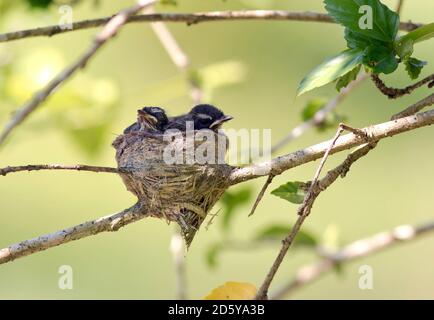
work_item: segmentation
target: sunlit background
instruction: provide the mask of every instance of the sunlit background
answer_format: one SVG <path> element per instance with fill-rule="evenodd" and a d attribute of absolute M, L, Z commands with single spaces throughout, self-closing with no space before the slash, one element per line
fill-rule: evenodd
<path fill-rule="evenodd" d="M 135 120 L 137 108 L 147 105 L 162 105 L 172 115 L 188 111 L 192 104 L 188 92 L 187 74 L 180 73 L 146 22 L 128 25 L 93 58 L 86 68 L 59 90 L 12 134 L 6 145 L 0 150 L 0 166 L 51 163 L 116 166 L 111 141 Z M 241 22 L 211 22 L 190 26 L 180 23 L 169 23 L 169 27 L 190 59 L 192 70 L 198 77 L 205 93 L 205 101 L 213 103 L 235 118 L 228 127 L 236 129 L 272 129 L 272 141 L 277 142 L 302 120 L 302 112 L 309 100 L 315 98 L 332 98 L 336 93 L 332 84 L 295 99 L 297 84 L 310 70 L 326 58 L 344 49 L 343 28 L 338 25 L 300 22 L 246 21 Z M 0 298 L 111 299 L 175 299 L 175 271 L 168 245 L 175 226 L 155 219 L 146 219 L 115 232 L 90 237 L 23 258 L 0 266 Z M 303 230 L 320 242 L 339 247 L 357 239 L 403 224 L 420 224 L 433 218 L 434 172 L 432 168 L 434 130 L 429 127 L 382 141 L 378 148 L 354 166 L 346 179 L 337 182 L 319 198 Z M 215 287 L 229 281 L 249 282 L 259 287 L 280 247 L 280 240 L 257 241 L 259 233 L 273 224 L 286 228 L 296 219 L 297 206 L 267 193 L 253 217 L 247 217 L 256 195 L 265 180 L 261 179 L 235 187 L 212 211 L 218 215 L 208 229 L 201 228 L 186 256 L 188 297 L 199 300 Z M 76 172 L 26 172 L 0 177 L 0 247 L 119 211 L 133 204 L 135 200 L 116 175 Z M 434 237 L 428 236 L 344 265 L 339 270 L 328 273 L 318 281 L 299 289 L 287 298 L 304 299 L 332 298 L 381 299 L 434 298 Z M 1 124 L 38 89 L 87 49 L 98 29 L 92 29 L 55 36 L 34 38 L 0 44 L 0 120 Z M 337 109 L 338 118 L 344 117 L 350 126 L 362 126 L 387 121 L 391 115 L 428 94 L 428 89 L 421 89 L 409 97 L 390 102 L 368 81 L 353 92 Z M 156 10 L 164 12 L 192 12 L 218 10 L 275 9 L 324 12 L 322 1 L 230 0 L 179 0 L 178 6 L 160 5 Z M 4 32 L 54 24 L 59 21 L 58 5 L 53 5 L 47 10 L 31 8 L 23 1 L 0 0 L 0 31 Z M 271 293 L 291 280 L 299 267 L 319 259 L 312 246 L 301 246 L 289 252 L 271 288 Z M 78 1 L 73 7 L 74 21 L 110 15 L 135 2 L 101 0 L 97 1 Z M 402 20 L 431 23 L 434 2 L 425 0 L 413 0 L 404 2 Z M 313 130 L 277 152 L 283 154 L 331 138 L 335 130 Z M 306 181 L 312 178 L 317 162 L 288 171 L 275 179 L 269 191 L 288 181 Z M 434 41 L 416 46 L 416 57 L 430 62 L 421 75 L 431 74 L 434 69 Z M 60 290 L 58 268 L 70 264 L 74 272 L 74 290 Z M 374 272 L 374 290 L 359 290 L 360 265 L 370 265 Z M 385 78 L 388 84 L 400 87 L 410 82 L 401 66 L 399 72 Z M 332 158 L 326 165 L 330 168 L 344 158 L 344 153 Z M 390 8 L 395 7 L 397 1 L 384 1 Z M 222 248 L 229 243 L 236 246 Z"/>

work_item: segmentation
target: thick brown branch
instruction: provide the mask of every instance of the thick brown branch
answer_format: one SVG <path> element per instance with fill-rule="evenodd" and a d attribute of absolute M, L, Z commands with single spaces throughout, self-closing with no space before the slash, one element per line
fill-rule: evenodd
<path fill-rule="evenodd" d="M 338 252 L 329 255 L 318 262 L 302 267 L 296 273 L 295 278 L 272 295 L 269 299 L 281 299 L 293 293 L 299 288 L 313 282 L 332 270 L 338 264 L 344 263 L 376 253 L 402 243 L 414 240 L 425 234 L 434 232 L 434 221 L 415 227 L 407 225 L 399 226 L 388 232 L 382 232 L 370 237 L 356 241 L 346 246 Z"/>
<path fill-rule="evenodd" d="M 76 240 L 103 232 L 110 231 L 116 231 L 120 228 L 128 224 L 139 220 L 147 216 L 146 211 L 141 205 L 137 204 L 136 205 L 119 213 L 83 223 L 63 230 L 48 234 L 18 243 L 11 245 L 8 247 L 0 250 L 0 264 L 6 263 L 25 256 Z"/>
<path fill-rule="evenodd" d="M 154 3 L 156 0 L 141 0 L 133 7 L 122 11 L 113 17 L 106 21 L 105 27 L 101 31 L 96 37 L 87 51 L 82 55 L 72 64 L 59 74 L 52 80 L 41 90 L 34 95 L 29 101 L 16 111 L 12 118 L 6 125 L 3 131 L 0 135 L 0 145 L 2 144 L 12 131 L 15 128 L 20 124 L 36 109 L 57 89 L 77 71 L 82 68 L 84 68 L 89 61 L 104 44 L 110 39 L 116 35 L 119 30 L 126 22 L 128 18 L 136 14 L 146 7 Z"/>
<path fill-rule="evenodd" d="M 9 166 L 4 168 L 0 168 L 0 176 L 5 176 L 10 173 L 20 172 L 25 171 L 52 170 L 65 170 L 86 171 L 94 172 L 115 173 L 126 173 L 130 172 L 126 169 L 122 169 L 107 167 L 96 166 L 82 165 L 75 165 L 67 166 L 69 165 L 51 164 L 45 164 L 43 165 L 35 165 L 13 166 Z"/>
<path fill-rule="evenodd" d="M 189 25 L 205 22 L 218 21 L 259 20 L 282 21 L 299 21 L 318 22 L 335 23 L 327 14 L 310 12 L 291 12 L 280 10 L 246 10 L 244 11 L 220 11 L 196 13 L 158 13 L 137 15 L 130 17 L 126 23 L 141 22 L 175 22 L 186 23 Z M 113 16 L 101 18 L 74 22 L 71 29 L 62 28 L 58 25 L 55 25 L 0 34 L 0 42 L 11 41 L 26 38 L 42 36 L 52 36 L 63 33 L 80 30 L 98 27 L 107 23 Z M 421 26 L 423 24 L 408 22 L 401 22 L 400 29 L 406 31 L 411 31 Z"/>

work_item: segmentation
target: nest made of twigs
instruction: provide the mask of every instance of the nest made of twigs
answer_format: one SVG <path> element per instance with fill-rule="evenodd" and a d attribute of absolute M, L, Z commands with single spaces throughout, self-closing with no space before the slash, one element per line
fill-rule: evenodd
<path fill-rule="evenodd" d="M 116 150 L 116 158 L 119 168 L 127 168 L 130 172 L 121 175 L 127 189 L 136 195 L 141 203 L 145 205 L 148 211 L 148 215 L 169 221 L 175 221 L 180 227 L 187 246 L 189 246 L 208 213 L 228 187 L 227 177 L 231 167 L 221 162 L 221 152 L 225 153 L 226 149 L 220 142 L 228 143 L 217 133 L 208 134 L 208 139 L 194 142 L 193 147 L 186 147 L 186 132 L 172 136 L 170 141 L 164 139 L 164 135 L 150 134 L 143 132 L 134 132 L 120 136 L 112 143 Z M 212 153 L 208 159 L 215 159 L 202 164 L 196 162 L 184 163 L 189 159 L 193 159 L 199 148 Z M 172 164 L 167 162 L 168 149 L 173 154 L 181 155 L 182 161 Z M 220 163 L 214 163 L 219 159 Z"/>

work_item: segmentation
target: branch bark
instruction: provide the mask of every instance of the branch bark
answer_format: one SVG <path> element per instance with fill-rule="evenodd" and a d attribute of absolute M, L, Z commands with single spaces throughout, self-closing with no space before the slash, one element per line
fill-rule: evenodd
<path fill-rule="evenodd" d="M 346 246 L 337 252 L 328 255 L 320 261 L 314 263 L 300 268 L 296 273 L 295 278 L 271 295 L 270 299 L 282 299 L 293 293 L 299 288 L 317 280 L 322 276 L 331 271 L 336 265 L 349 262 L 359 258 L 373 254 L 392 247 L 399 244 L 417 239 L 423 235 L 434 232 L 434 221 L 417 226 L 404 225 L 399 226 L 388 232 L 382 232 L 368 238 L 358 240 Z"/>
<path fill-rule="evenodd" d="M 16 111 L 12 118 L 6 125 L 3 131 L 0 135 L 0 145 L 4 142 L 11 132 L 29 116 L 33 112 L 57 89 L 77 71 L 82 68 L 84 68 L 89 61 L 104 44 L 110 39 L 115 36 L 120 29 L 127 21 L 130 17 L 136 14 L 146 7 L 155 3 L 155 0 L 140 0 L 135 6 L 123 10 L 113 17 L 107 20 L 104 27 L 101 31 L 95 38 L 90 47 L 72 64 L 64 70 L 53 79 L 41 90 L 34 95 L 29 101 Z"/>
<path fill-rule="evenodd" d="M 25 171 L 53 170 L 65 170 L 86 171 L 94 172 L 115 173 L 127 173 L 131 172 L 127 169 L 96 166 L 82 165 L 75 165 L 67 166 L 69 165 L 51 164 L 44 164 L 42 165 L 35 165 L 13 166 L 9 166 L 4 168 L 0 168 L 0 176 L 5 176 L 10 173 L 20 172 Z"/>
<path fill-rule="evenodd" d="M 137 205 L 120 213 L 88 222 L 63 230 L 19 243 L 0 250 L 0 264 L 65 243 L 105 231 L 114 231 L 125 225 L 141 219 L 148 215 L 143 207 Z M 322 179 L 318 183 L 318 190 L 323 190 L 340 175 L 345 175 L 352 163 L 365 154 L 367 148 L 374 145 L 379 140 L 422 127 L 432 125 L 434 121 L 434 110 L 360 129 L 369 139 L 370 143 L 366 145 L 366 139 L 359 134 L 351 133 L 340 137 L 329 153 L 332 154 L 358 146 L 363 145 L 348 156 L 347 160 L 336 169 L 331 171 Z M 234 168 L 228 177 L 229 181 L 233 185 L 263 176 L 269 176 L 270 172 L 266 173 L 264 168 L 271 168 L 271 173 L 277 175 L 297 166 L 322 158 L 332 142 L 327 141 L 280 157 L 264 163 L 241 168 Z"/>
<path fill-rule="evenodd" d="M 234 185 L 263 176 L 267 176 L 271 173 L 275 175 L 279 175 L 285 171 L 301 165 L 321 158 L 324 154 L 332 141 L 326 141 L 286 155 L 284 155 L 262 163 L 234 169 L 230 175 L 230 183 Z M 363 128 L 358 130 L 363 131 L 369 138 L 371 142 L 375 142 L 385 138 L 389 137 L 418 128 L 434 124 L 434 110 L 426 112 Z M 366 144 L 366 139 L 354 133 L 341 136 L 332 149 L 330 154 L 332 154 L 355 147 Z"/>
<path fill-rule="evenodd" d="M 134 206 L 119 213 L 111 215 L 87 222 L 68 228 L 14 244 L 6 248 L 0 250 L 0 264 L 6 263 L 25 256 L 76 240 L 103 232 L 116 231 L 128 224 L 142 219 L 147 216 L 145 208 L 139 204 L 134 205 Z"/>
<path fill-rule="evenodd" d="M 126 23 L 149 22 L 169 22 L 184 23 L 191 25 L 206 22 L 229 21 L 259 20 L 274 21 L 295 21 L 316 22 L 335 23 L 329 15 L 323 13 L 307 12 L 292 12 L 281 10 L 244 10 L 242 11 L 219 11 L 195 13 L 157 13 L 132 16 L 127 19 Z M 12 41 L 27 38 L 43 36 L 51 36 L 74 31 L 95 28 L 106 24 L 113 16 L 108 17 L 79 21 L 72 24 L 72 29 L 63 29 L 58 25 L 54 25 L 5 33 L 0 35 L 0 42 Z M 424 24 L 409 22 L 400 22 L 400 29 L 404 31 L 411 31 L 423 25 Z"/>
<path fill-rule="evenodd" d="M 302 135 L 308 130 L 324 122 L 327 117 L 350 93 L 364 81 L 368 78 L 368 73 L 363 72 L 353 81 L 345 88 L 325 105 L 323 108 L 316 112 L 314 116 L 310 119 L 302 123 L 294 128 L 281 140 L 272 147 L 271 151 L 273 154 L 294 140 L 298 138 Z"/>

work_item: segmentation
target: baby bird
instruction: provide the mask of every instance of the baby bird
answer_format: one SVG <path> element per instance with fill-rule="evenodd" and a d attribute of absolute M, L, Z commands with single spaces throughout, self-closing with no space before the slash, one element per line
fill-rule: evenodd
<path fill-rule="evenodd" d="M 205 104 L 200 104 L 193 107 L 189 113 L 176 117 L 170 118 L 169 122 L 165 129 L 177 129 L 182 131 L 186 131 L 189 127 L 188 127 L 187 123 L 190 122 L 194 125 L 194 130 L 210 129 L 211 130 L 216 131 L 221 128 L 222 124 L 234 118 L 231 116 L 226 115 L 220 110 L 213 105 Z"/>
<path fill-rule="evenodd" d="M 137 111 L 138 114 L 137 118 L 137 122 L 136 122 L 128 127 L 122 132 L 125 134 L 140 131 L 163 132 L 169 121 L 164 109 L 157 107 L 145 107 Z"/>

